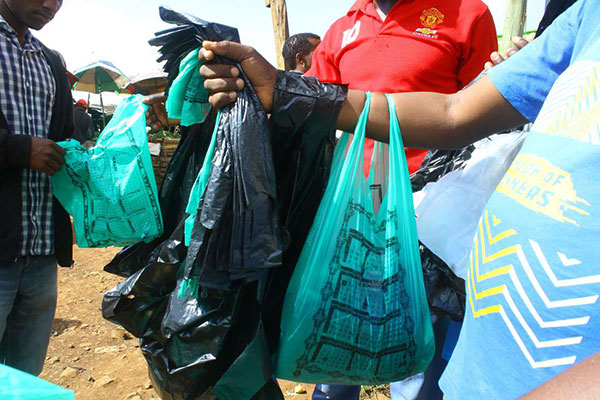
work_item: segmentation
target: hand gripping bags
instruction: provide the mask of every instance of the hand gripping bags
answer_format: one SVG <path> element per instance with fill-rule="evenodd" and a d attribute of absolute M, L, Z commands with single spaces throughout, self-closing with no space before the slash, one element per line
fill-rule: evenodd
<path fill-rule="evenodd" d="M 336 149 L 329 183 L 286 294 L 282 316 L 281 335 L 276 374 L 280 378 L 304 382 L 338 384 L 380 384 L 398 380 L 424 371 L 432 358 L 435 346 L 421 269 L 411 189 L 405 155 L 393 101 L 388 97 L 390 116 L 390 145 L 377 144 L 368 181 L 362 172 L 365 132 L 371 97 L 369 93 L 352 140 L 348 132 L 344 134 Z"/>
<path fill-rule="evenodd" d="M 142 103 L 143 96 L 130 96 L 119 105 L 111 121 L 103 131 L 94 147 L 88 150 L 77 142 L 73 141 L 58 143 L 66 150 L 64 167 L 52 177 L 53 193 L 67 211 L 72 216 L 78 245 L 84 247 L 124 246 L 143 240 L 148 242 L 162 234 L 163 224 L 152 165 L 147 141 L 145 113 L 148 107 Z"/>

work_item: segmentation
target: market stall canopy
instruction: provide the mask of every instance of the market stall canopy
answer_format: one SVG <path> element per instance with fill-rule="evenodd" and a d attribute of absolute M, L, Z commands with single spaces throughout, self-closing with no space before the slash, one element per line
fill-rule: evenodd
<path fill-rule="evenodd" d="M 67 69 L 67 78 L 71 87 L 73 87 L 79 80 L 79 78 L 69 71 Z"/>
<path fill-rule="evenodd" d="M 132 80 L 125 84 L 121 91 L 122 93 L 147 95 L 164 92 L 168 81 L 168 74 L 164 72 L 159 71 L 155 72 L 151 72 L 137 75 Z"/>
<path fill-rule="evenodd" d="M 74 75 L 80 79 L 73 87 L 74 90 L 83 91 L 97 94 L 102 92 L 111 91 L 117 91 L 123 87 L 129 80 L 127 76 L 113 64 L 107 61 L 98 61 L 74 71 Z"/>

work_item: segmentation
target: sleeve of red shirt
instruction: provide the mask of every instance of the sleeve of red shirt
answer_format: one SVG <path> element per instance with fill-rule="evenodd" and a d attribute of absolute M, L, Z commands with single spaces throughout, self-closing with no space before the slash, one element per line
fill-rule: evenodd
<path fill-rule="evenodd" d="M 342 84 L 340 71 L 335 61 L 335 55 L 333 51 L 335 47 L 335 37 L 337 33 L 336 25 L 334 24 L 326 33 L 321 43 L 318 45 L 313 54 L 311 68 L 305 75 L 316 77 L 320 81 L 325 83 Z M 338 45 L 341 45 L 341 41 L 338 39 Z"/>
<path fill-rule="evenodd" d="M 459 87 L 463 87 L 469 83 L 483 70 L 485 62 L 489 61 L 491 53 L 498 50 L 498 41 L 493 18 L 487 6 L 484 12 L 474 22 L 472 28 L 469 32 L 469 37 L 463 48 L 463 57 L 459 66 L 458 77 Z"/>

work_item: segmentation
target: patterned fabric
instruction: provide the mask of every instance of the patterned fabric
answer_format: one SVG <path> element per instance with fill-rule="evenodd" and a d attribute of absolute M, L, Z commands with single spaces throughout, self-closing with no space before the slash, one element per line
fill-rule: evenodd
<path fill-rule="evenodd" d="M 28 135 L 40 138 L 47 138 L 49 130 L 56 86 L 51 70 L 43 55 L 40 43 L 27 31 L 24 47 L 20 46 L 16 32 L 0 17 L 0 107 L 4 112 L 12 134 Z M 50 180 L 48 175 L 24 168 L 22 179 L 22 228 L 21 255 L 52 255 L 54 250 L 52 203 L 52 194 Z"/>

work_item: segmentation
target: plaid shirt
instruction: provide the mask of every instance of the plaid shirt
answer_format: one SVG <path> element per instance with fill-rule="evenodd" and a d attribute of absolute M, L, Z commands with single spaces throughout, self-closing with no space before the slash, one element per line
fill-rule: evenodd
<path fill-rule="evenodd" d="M 28 135 L 41 138 L 48 137 L 56 89 L 56 84 L 50 68 L 43 55 L 40 43 L 27 31 L 24 47 L 20 46 L 16 32 L 0 16 L 0 106 L 6 117 L 10 129 L 13 134 Z M 52 209 L 52 193 L 49 175 L 24 168 L 22 176 L 22 239 L 20 252 L 21 256 L 30 255 L 54 255 L 54 231 Z"/>

